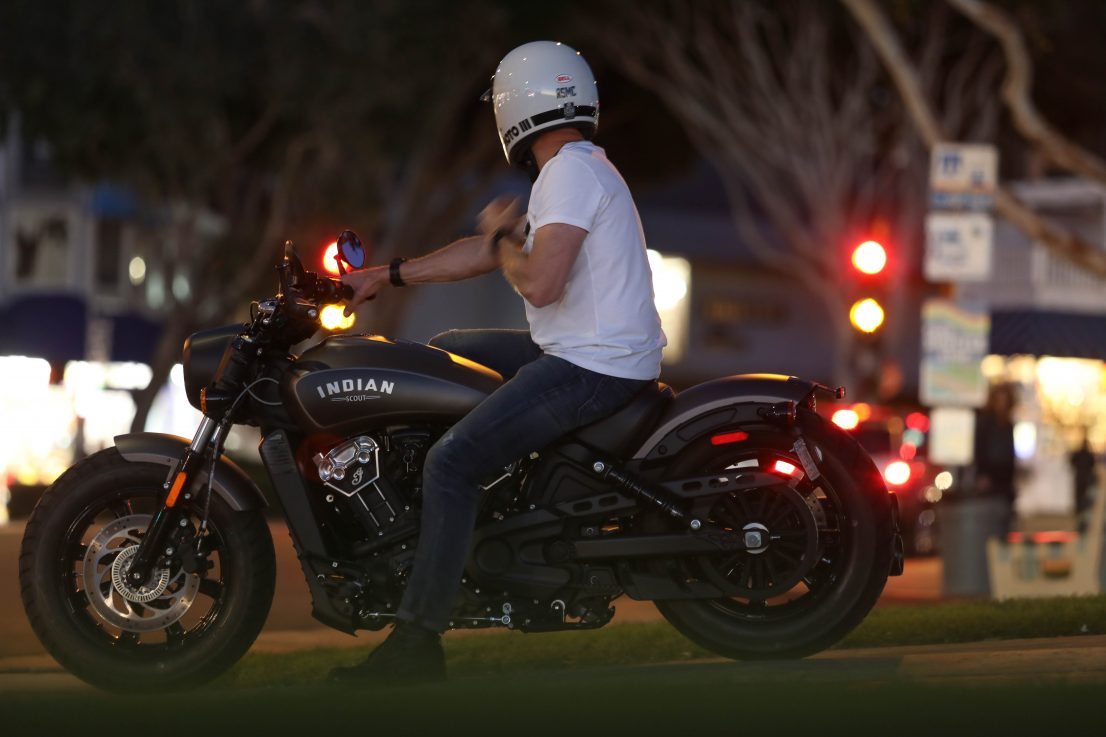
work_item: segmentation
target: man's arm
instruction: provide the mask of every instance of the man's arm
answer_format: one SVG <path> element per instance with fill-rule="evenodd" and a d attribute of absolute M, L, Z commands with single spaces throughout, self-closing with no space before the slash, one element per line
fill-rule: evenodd
<path fill-rule="evenodd" d="M 499 243 L 499 257 L 504 273 L 508 280 L 531 305 L 540 308 L 557 302 L 563 294 L 568 278 L 588 231 L 576 226 L 560 223 L 550 223 L 538 229 L 534 235 L 534 244 L 529 254 L 523 253 L 520 244 L 510 235 L 504 236 Z"/>
<path fill-rule="evenodd" d="M 427 255 L 409 260 L 400 266 L 400 275 L 405 284 L 458 281 L 488 273 L 499 266 L 496 256 L 482 235 L 463 238 Z M 346 314 L 350 314 L 357 305 L 375 296 L 381 289 L 390 284 L 389 266 L 377 266 L 349 273 L 342 277 L 342 281 L 353 288 L 355 294 L 346 307 Z"/>

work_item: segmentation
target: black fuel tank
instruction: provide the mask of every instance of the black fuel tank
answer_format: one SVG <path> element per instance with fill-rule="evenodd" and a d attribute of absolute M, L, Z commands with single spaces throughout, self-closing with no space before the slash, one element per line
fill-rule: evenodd
<path fill-rule="evenodd" d="M 497 372 L 458 356 L 418 343 L 375 336 L 330 336 L 299 356 L 285 380 L 283 389 L 288 409 L 304 429 L 315 432 L 326 431 L 341 434 L 374 425 L 419 421 L 455 421 L 470 411 L 503 382 Z"/>

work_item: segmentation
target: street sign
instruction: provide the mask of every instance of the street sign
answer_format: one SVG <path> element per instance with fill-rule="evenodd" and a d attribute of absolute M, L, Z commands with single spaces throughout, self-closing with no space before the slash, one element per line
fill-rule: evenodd
<path fill-rule="evenodd" d="M 930 174 L 930 196 L 931 206 L 937 209 L 957 209 L 984 210 L 991 209 L 997 184 L 998 166 L 998 152 L 995 146 L 988 144 L 964 144 L 945 142 L 934 146 L 931 153 Z"/>
<path fill-rule="evenodd" d="M 986 355 L 990 330 L 990 315 L 986 310 L 941 299 L 931 299 L 924 303 L 922 309 L 922 354 L 920 370 L 920 396 L 922 403 L 931 406 L 950 406 L 973 407 L 981 406 L 986 402 L 988 385 L 981 371 L 981 361 Z"/>
<path fill-rule="evenodd" d="M 966 466 L 972 463 L 974 452 L 974 432 L 975 418 L 973 409 L 953 407 L 934 407 L 930 413 L 930 422 L 928 460 L 933 463 L 946 466 Z"/>
<path fill-rule="evenodd" d="M 990 278 L 993 236 L 993 220 L 989 214 L 973 212 L 969 213 L 930 213 L 925 220 L 926 244 L 924 271 L 927 280 L 937 282 L 945 281 L 954 282 L 984 281 Z"/>

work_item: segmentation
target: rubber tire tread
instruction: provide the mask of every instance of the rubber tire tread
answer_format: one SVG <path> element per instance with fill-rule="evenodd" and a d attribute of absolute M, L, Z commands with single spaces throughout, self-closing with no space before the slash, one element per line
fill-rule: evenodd
<path fill-rule="evenodd" d="M 246 653 L 260 632 L 268 616 L 275 588 L 275 555 L 269 527 L 260 511 L 234 512 L 216 495 L 211 504 L 212 521 L 217 520 L 224 544 L 234 552 L 235 583 L 248 587 L 212 625 L 201 647 L 213 652 L 203 660 L 185 656 L 185 651 L 175 653 L 153 667 L 138 660 L 132 665 L 107 657 L 92 646 L 61 607 L 56 586 L 41 585 L 40 576 L 52 574 L 40 553 L 62 539 L 75 516 L 93 502 L 96 485 L 110 483 L 133 486 L 163 483 L 166 471 L 163 465 L 128 462 L 112 447 L 88 456 L 67 470 L 41 497 L 27 522 L 19 560 L 22 605 L 34 632 L 47 652 L 70 672 L 90 684 L 108 690 L 132 693 L 194 688 L 224 673 Z"/>

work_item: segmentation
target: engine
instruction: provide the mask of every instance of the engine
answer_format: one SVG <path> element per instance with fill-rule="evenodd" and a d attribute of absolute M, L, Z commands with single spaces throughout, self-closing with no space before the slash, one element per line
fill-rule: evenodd
<path fill-rule="evenodd" d="M 358 557 L 377 551 L 417 531 L 417 513 L 416 502 L 421 492 L 421 466 L 431 439 L 430 432 L 403 430 L 378 436 L 361 435 L 344 441 L 324 452 L 317 453 L 313 458 L 319 481 L 326 493 L 325 500 L 346 540 L 351 543 L 351 553 Z"/>

